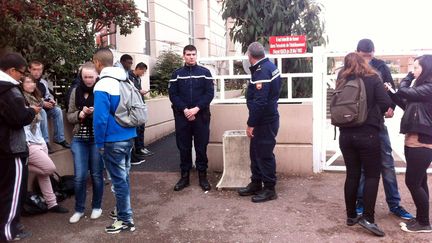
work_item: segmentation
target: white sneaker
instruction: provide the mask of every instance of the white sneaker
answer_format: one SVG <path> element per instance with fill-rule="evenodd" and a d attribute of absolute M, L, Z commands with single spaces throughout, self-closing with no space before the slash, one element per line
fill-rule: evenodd
<path fill-rule="evenodd" d="M 73 224 L 73 223 L 77 223 L 80 219 L 80 218 L 84 216 L 84 213 L 76 212 L 71 216 L 71 219 L 70 217 L 69 222 Z"/>
<path fill-rule="evenodd" d="M 100 217 L 102 213 L 102 209 L 100 208 L 98 209 L 93 209 L 90 217 L 92 219 L 96 219 Z"/>

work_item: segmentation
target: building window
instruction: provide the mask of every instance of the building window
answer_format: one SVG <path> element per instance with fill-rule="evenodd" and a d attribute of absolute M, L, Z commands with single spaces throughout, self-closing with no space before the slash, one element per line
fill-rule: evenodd
<path fill-rule="evenodd" d="M 148 9 L 148 0 L 144 0 L 146 1 L 135 1 L 138 9 L 140 10 L 141 14 L 140 13 L 141 23 L 141 27 L 139 28 L 144 28 L 144 33 L 143 40 L 144 38 L 143 54 L 148 55 L 150 55 L 150 25 Z"/>
<path fill-rule="evenodd" d="M 188 0 L 188 11 L 189 29 L 189 44 L 194 44 L 194 14 L 193 1 L 195 0 Z"/>
<path fill-rule="evenodd" d="M 145 26 L 144 24 L 145 32 L 145 41 L 144 54 L 146 55 L 150 55 L 150 24 L 148 19 L 148 17 L 146 21 L 145 19 Z"/>

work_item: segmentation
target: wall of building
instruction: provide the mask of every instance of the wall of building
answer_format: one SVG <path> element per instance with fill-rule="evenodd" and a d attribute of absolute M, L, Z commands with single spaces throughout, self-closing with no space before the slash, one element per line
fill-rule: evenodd
<path fill-rule="evenodd" d="M 149 66 L 149 70 L 142 79 L 145 89 L 149 89 L 149 77 L 156 62 L 158 57 L 163 51 L 172 50 L 182 55 L 182 48 L 192 41 L 198 50 L 198 57 L 219 56 L 223 56 L 228 55 L 227 46 L 230 42 L 229 37 L 225 35 L 226 29 L 225 21 L 221 17 L 221 2 L 217 0 L 141 0 L 135 2 L 140 11 L 139 15 L 142 20 L 141 25 L 133 30 L 131 34 L 123 36 L 116 32 L 114 55 L 115 62 L 118 61 L 123 54 L 128 54 L 132 56 L 134 60 L 133 68 L 138 62 L 144 62 Z M 146 39 L 149 39 L 149 46 L 146 45 Z M 190 6 L 192 5 L 192 13 Z"/>

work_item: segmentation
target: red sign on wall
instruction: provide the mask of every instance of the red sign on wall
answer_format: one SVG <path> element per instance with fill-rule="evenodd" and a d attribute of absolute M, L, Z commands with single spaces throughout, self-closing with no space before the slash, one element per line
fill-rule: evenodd
<path fill-rule="evenodd" d="M 306 51 L 306 36 L 304 35 L 301 35 L 297 36 L 270 36 L 269 40 L 270 48 L 270 54 L 298 54 L 305 53 Z"/>

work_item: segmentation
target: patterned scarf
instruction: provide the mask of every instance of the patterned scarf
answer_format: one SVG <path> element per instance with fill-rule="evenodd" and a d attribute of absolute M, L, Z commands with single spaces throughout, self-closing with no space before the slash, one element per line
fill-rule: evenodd
<path fill-rule="evenodd" d="M 42 100 L 37 98 L 32 94 L 25 91 L 23 91 L 23 93 L 27 101 L 30 105 L 38 106 L 41 104 Z M 36 133 L 37 125 L 42 119 L 42 118 L 39 112 L 33 120 L 30 125 L 30 129 L 33 134 L 35 134 Z"/>

